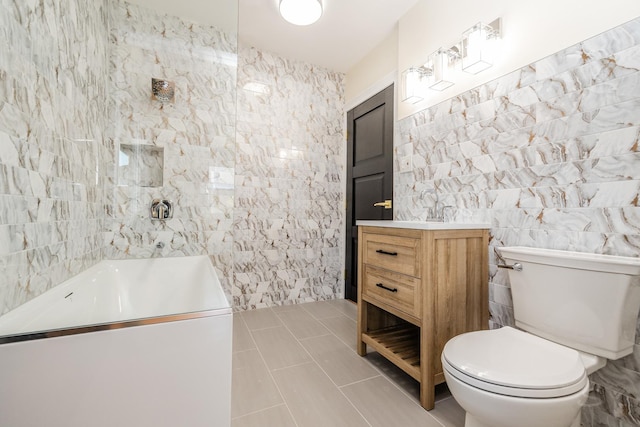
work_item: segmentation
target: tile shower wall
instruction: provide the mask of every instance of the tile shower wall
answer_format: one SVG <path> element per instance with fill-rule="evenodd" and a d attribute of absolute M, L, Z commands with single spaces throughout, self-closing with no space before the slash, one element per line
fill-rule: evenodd
<path fill-rule="evenodd" d="M 287 60 L 252 48 L 242 48 L 239 55 L 237 137 L 235 180 L 234 242 L 234 261 L 235 277 L 233 287 L 234 308 L 243 309 L 335 298 L 343 287 L 344 204 L 344 95 L 344 76 L 305 63 Z"/>
<path fill-rule="evenodd" d="M 508 276 L 496 267 L 495 246 L 518 245 L 640 257 L 640 18 L 632 21 L 400 121 L 395 150 L 395 159 L 412 155 L 413 172 L 396 174 L 395 191 L 397 220 L 425 220 L 427 208 L 434 202 L 428 189 L 436 188 L 444 205 L 455 206 L 458 219 L 485 219 L 491 222 L 490 308 L 492 327 L 514 324 Z M 631 426 L 640 424 L 640 346 L 636 345 L 633 355 L 611 363 L 590 378 L 596 386 L 584 410 L 583 426 Z"/>
<path fill-rule="evenodd" d="M 107 258 L 127 258 L 196 255 L 208 254 L 217 269 L 226 292 L 231 293 L 233 237 L 232 227 L 235 150 L 235 103 L 237 55 L 236 36 L 211 27 L 203 26 L 120 1 L 112 1 L 111 6 L 111 38 L 110 111 L 112 115 L 110 131 L 114 149 L 111 159 L 121 165 L 114 165 L 114 190 L 108 205 L 113 207 L 107 227 Z M 151 98 L 151 78 L 164 79 L 175 82 L 175 101 L 163 103 Z M 175 209 L 173 219 L 163 222 L 149 220 L 149 205 L 156 198 L 172 200 Z M 142 167 L 134 168 L 141 176 L 132 175 L 118 157 L 119 147 L 123 147 L 122 153 L 135 152 Z"/>
<path fill-rule="evenodd" d="M 106 1 L 98 0 L 88 2 L 76 0 L 42 1 L 2 1 L 0 6 L 0 315 L 12 309 L 85 269 L 102 258 L 104 209 L 103 205 L 107 170 L 108 148 L 103 135 L 107 116 L 106 109 L 108 65 L 108 26 Z"/>

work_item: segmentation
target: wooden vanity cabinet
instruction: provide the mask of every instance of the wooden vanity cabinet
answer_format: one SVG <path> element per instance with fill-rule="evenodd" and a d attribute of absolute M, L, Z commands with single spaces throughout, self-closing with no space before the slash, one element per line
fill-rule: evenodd
<path fill-rule="evenodd" d="M 364 357 L 368 345 L 420 382 L 420 402 L 426 410 L 434 408 L 434 386 L 445 381 L 440 358 L 443 347 L 449 339 L 460 333 L 488 328 L 488 229 L 460 229 L 428 230 L 384 227 L 358 226 L 358 295 L 357 352 Z"/>

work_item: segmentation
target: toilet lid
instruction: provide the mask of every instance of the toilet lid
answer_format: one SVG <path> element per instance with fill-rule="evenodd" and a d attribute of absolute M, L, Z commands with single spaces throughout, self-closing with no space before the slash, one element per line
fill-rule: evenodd
<path fill-rule="evenodd" d="M 582 389 L 588 382 L 585 369 L 579 353 L 575 350 L 509 327 L 494 330 L 471 332 L 454 337 L 446 344 L 442 354 L 443 364 L 448 373 L 462 381 L 485 390 L 513 396 L 532 397 L 556 397 L 572 394 Z"/>

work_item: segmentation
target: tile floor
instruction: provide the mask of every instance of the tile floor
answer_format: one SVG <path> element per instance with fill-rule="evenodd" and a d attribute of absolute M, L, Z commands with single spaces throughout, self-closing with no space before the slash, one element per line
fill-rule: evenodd
<path fill-rule="evenodd" d="M 338 427 L 342 426 L 401 427 L 463 427 L 464 413 L 443 384 L 437 388 L 436 395 L 436 408 L 427 413 L 418 404 L 419 388 L 417 382 L 373 351 L 365 357 L 358 356 L 355 350 L 356 320 L 356 306 L 345 299 L 247 311 L 234 314 L 232 408 L 232 427 Z"/>

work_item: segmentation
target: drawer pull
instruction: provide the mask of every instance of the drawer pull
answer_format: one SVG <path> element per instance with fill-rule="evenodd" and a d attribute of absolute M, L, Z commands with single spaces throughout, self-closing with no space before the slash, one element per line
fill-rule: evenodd
<path fill-rule="evenodd" d="M 397 256 L 399 254 L 396 252 L 389 252 L 381 249 L 377 249 L 376 252 L 381 254 L 393 256 Z"/>
<path fill-rule="evenodd" d="M 376 286 L 383 289 L 387 290 L 391 292 L 396 292 L 399 290 L 396 288 L 392 288 L 388 287 L 381 283 L 377 283 Z"/>

